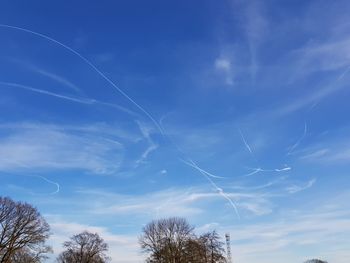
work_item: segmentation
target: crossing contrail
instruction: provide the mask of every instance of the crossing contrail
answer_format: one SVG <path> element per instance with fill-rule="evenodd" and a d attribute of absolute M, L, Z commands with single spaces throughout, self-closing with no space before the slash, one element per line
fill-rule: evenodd
<path fill-rule="evenodd" d="M 228 201 L 233 208 L 238 218 L 239 219 L 240 219 L 240 215 L 238 211 L 237 207 L 233 200 L 225 193 L 223 189 L 218 186 L 210 177 L 213 175 L 200 168 L 191 160 L 188 162 L 184 160 L 181 160 L 181 161 L 197 170 L 198 171 L 207 179 L 214 188 L 218 191 L 219 195 L 220 195 Z"/>
<path fill-rule="evenodd" d="M 0 27 L 5 28 L 12 29 L 28 33 L 47 40 L 56 44 L 62 47 L 72 53 L 78 57 L 88 65 L 101 77 L 107 82 L 124 97 L 137 108 L 148 117 L 151 121 L 157 128 L 161 134 L 165 137 L 167 137 L 164 131 L 160 125 L 149 112 L 134 100 L 125 92 L 120 88 L 110 79 L 96 66 L 88 59 L 77 51 L 65 44 L 51 37 L 41 33 L 21 27 L 4 24 L 0 24 Z M 221 196 L 228 200 L 228 201 L 234 209 L 238 217 L 240 218 L 237 207 L 231 199 L 227 196 L 223 190 L 214 183 L 210 177 L 216 176 L 211 174 L 200 168 L 192 161 L 191 166 L 201 173 L 211 184 L 218 192 Z M 56 94 L 55 96 L 59 97 L 78 102 L 77 99 L 68 98 L 65 96 Z M 49 95 L 49 92 L 36 90 L 34 91 L 38 92 Z M 251 153 L 253 155 L 249 145 L 245 142 L 246 146 Z M 243 141 L 245 141 L 243 136 L 241 133 Z M 54 96 L 55 95 L 51 94 L 50 95 Z M 33 92 L 33 88 L 31 88 Z"/>
<path fill-rule="evenodd" d="M 159 130 L 164 136 L 164 133 L 162 129 L 158 123 L 152 116 L 151 114 L 135 101 L 126 93 L 121 89 L 111 80 L 102 72 L 98 69 L 98 67 L 94 65 L 91 61 L 75 50 L 67 45 L 59 41 L 44 34 L 40 33 L 24 28 L 21 27 L 4 24 L 0 24 L 0 27 L 11 29 L 13 29 L 32 34 L 47 40 L 56 44 L 64 48 L 77 56 L 81 59 L 87 64 L 99 75 L 106 81 L 123 96 L 137 108 L 146 115 Z"/>

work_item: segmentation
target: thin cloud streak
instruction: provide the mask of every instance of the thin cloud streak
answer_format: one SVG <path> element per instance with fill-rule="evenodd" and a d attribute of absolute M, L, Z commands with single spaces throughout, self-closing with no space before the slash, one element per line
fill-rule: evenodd
<path fill-rule="evenodd" d="M 89 60 L 81 54 L 75 50 L 59 41 L 46 35 L 25 28 L 9 25 L 4 24 L 0 24 L 0 27 L 6 28 L 8 29 L 17 30 L 31 34 L 39 37 L 54 43 L 62 47 L 77 56 L 81 59 L 88 65 L 100 76 L 106 81 L 116 90 L 124 97 L 146 115 L 159 130 L 163 135 L 164 133 L 158 122 L 153 118 L 151 114 L 147 111 L 140 105 L 136 102 L 128 95 L 121 89 L 111 80 L 102 72 Z"/>
<path fill-rule="evenodd" d="M 0 170 L 8 171 L 21 170 L 30 170 L 32 171 L 46 169 L 81 169 L 92 173 L 101 174 L 109 174 L 117 171 L 120 165 L 123 148 L 120 144 L 113 144 L 91 134 L 79 135 L 57 129 L 53 127 L 37 125 L 37 129 L 24 130 L 18 129 L 13 134 L 0 139 Z M 81 151 L 82 148 L 86 150 Z"/>
<path fill-rule="evenodd" d="M 155 143 L 154 142 L 151 137 L 151 129 L 144 124 L 143 125 L 140 121 L 136 121 L 137 124 L 141 133 L 149 145 L 147 149 L 143 152 L 141 156 L 136 162 L 136 167 L 145 162 L 145 161 L 152 152 L 156 150 L 159 146 Z"/>
<path fill-rule="evenodd" d="M 304 185 L 293 185 L 286 188 L 287 192 L 293 194 L 294 194 L 301 191 L 305 190 L 313 186 L 316 182 L 317 181 L 316 178 L 313 178 Z"/>
<path fill-rule="evenodd" d="M 34 88 L 24 85 L 16 83 L 0 81 L 0 85 L 8 86 L 11 87 L 18 88 L 46 95 L 55 97 L 57 98 L 66 100 L 71 101 L 77 103 L 89 105 L 101 105 L 111 107 L 119 110 L 134 116 L 138 116 L 137 114 L 131 111 L 130 110 L 115 104 L 98 101 L 94 99 L 84 98 L 74 97 L 63 95 L 48 91 L 40 89 Z"/>
<path fill-rule="evenodd" d="M 200 168 L 191 160 L 189 165 L 186 161 L 182 161 L 186 164 L 200 172 L 210 183 L 214 188 L 214 189 L 218 191 L 219 195 L 226 199 L 232 207 L 238 218 L 240 219 L 240 215 L 238 211 L 237 206 L 229 196 L 224 192 L 222 188 L 218 187 L 218 185 L 209 177 L 212 177 L 213 176 L 209 173 Z"/>

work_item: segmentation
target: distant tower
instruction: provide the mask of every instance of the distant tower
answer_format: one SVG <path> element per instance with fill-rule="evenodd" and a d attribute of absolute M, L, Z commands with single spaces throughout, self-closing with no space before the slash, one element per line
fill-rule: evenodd
<path fill-rule="evenodd" d="M 228 263 L 232 263 L 231 252 L 230 238 L 230 234 L 228 233 L 226 233 L 225 236 L 226 240 L 226 244 L 227 248 L 226 247 L 227 257 L 227 261 Z"/>

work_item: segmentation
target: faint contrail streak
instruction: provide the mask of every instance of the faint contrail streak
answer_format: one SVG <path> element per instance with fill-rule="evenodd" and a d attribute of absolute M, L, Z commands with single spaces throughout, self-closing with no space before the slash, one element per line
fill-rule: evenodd
<path fill-rule="evenodd" d="M 25 28 L 14 26 L 4 24 L 0 24 L 0 27 L 11 29 L 13 29 L 32 34 L 52 42 L 64 48 L 77 56 L 90 66 L 93 70 L 97 73 L 123 96 L 137 108 L 147 116 L 157 128 L 164 137 L 166 136 L 162 128 L 158 123 L 152 116 L 151 114 L 135 101 L 126 93 L 121 89 L 111 80 L 92 63 L 92 62 L 75 50 L 59 41 L 52 38 L 44 34 L 33 31 Z M 207 178 L 207 179 L 212 185 L 218 191 L 220 195 L 227 199 L 234 209 L 238 217 L 240 218 L 237 208 L 233 201 L 224 193 L 222 189 L 217 186 L 211 179 L 207 173 L 202 169 L 198 169 L 194 163 L 192 163 L 194 168 Z M 253 154 L 248 144 L 246 144 L 248 150 Z"/>
<path fill-rule="evenodd" d="M 14 87 L 23 89 L 38 93 L 39 93 L 55 97 L 71 101 L 84 104 L 92 104 L 96 102 L 95 100 L 91 99 L 76 98 L 59 94 L 44 90 L 34 88 L 24 85 L 16 83 L 0 81 L 0 85 L 4 85 Z"/>
<path fill-rule="evenodd" d="M 53 192 L 49 194 L 53 195 L 59 193 L 60 189 L 60 185 L 56 182 L 50 180 L 45 177 L 37 175 L 33 175 L 31 176 L 40 178 L 45 181 L 56 186 L 56 190 Z"/>
<path fill-rule="evenodd" d="M 239 132 L 241 136 L 243 142 L 245 146 L 252 156 L 253 156 L 254 158 L 253 153 L 250 146 L 249 145 L 245 139 L 245 137 L 244 137 L 242 132 L 239 128 Z"/>
<path fill-rule="evenodd" d="M 56 97 L 58 98 L 67 100 L 78 103 L 90 105 L 97 104 L 105 106 L 110 107 L 116 108 L 122 111 L 134 116 L 137 115 L 137 114 L 121 106 L 110 103 L 102 102 L 94 99 L 84 98 L 74 97 L 63 95 L 48 91 L 31 87 L 17 83 L 7 82 L 0 81 L 0 85 L 2 85 L 19 88 L 46 95 Z"/>
<path fill-rule="evenodd" d="M 263 171 L 261 168 L 254 168 L 252 169 L 253 171 L 252 172 L 244 175 L 245 176 L 250 176 L 260 172 Z"/>
<path fill-rule="evenodd" d="M 278 183 L 287 178 L 287 176 L 282 176 L 277 179 L 266 183 L 262 185 L 252 186 L 253 187 L 241 186 L 237 186 L 231 187 L 232 189 L 243 190 L 257 190 L 267 188 Z"/>
<path fill-rule="evenodd" d="M 344 77 L 350 70 L 350 66 L 348 67 L 347 67 L 345 71 L 338 77 L 337 81 L 338 81 L 344 78 Z"/>
<path fill-rule="evenodd" d="M 20 65 L 33 72 L 39 74 L 56 82 L 80 94 L 82 94 L 82 92 L 79 87 L 78 87 L 70 81 L 54 73 L 47 71 L 36 66 L 30 63 L 27 63 L 21 60 L 12 58 L 10 60 L 15 63 Z"/>
<path fill-rule="evenodd" d="M 221 188 L 217 186 L 213 180 L 209 177 L 218 178 L 222 178 L 224 177 L 219 177 L 212 174 L 199 167 L 194 161 L 189 158 L 187 158 L 187 156 L 181 148 L 174 142 L 170 136 L 166 136 L 169 140 L 172 145 L 176 148 L 178 152 L 188 160 L 188 161 L 183 160 L 185 159 L 179 158 L 180 161 L 193 168 L 202 174 L 209 182 L 219 193 L 221 196 L 227 200 L 233 208 L 238 218 L 240 219 L 240 215 L 238 211 L 237 207 L 233 201 L 225 194 Z M 162 125 L 162 124 L 164 117 L 161 120 L 160 125 Z"/>
<path fill-rule="evenodd" d="M 105 80 L 130 102 L 147 116 L 159 130 L 163 135 L 164 133 L 162 129 L 158 123 L 152 116 L 152 115 L 141 106 L 128 95 L 121 89 L 111 80 L 102 72 L 89 60 L 78 52 L 73 49 L 65 44 L 48 36 L 44 34 L 33 31 L 25 28 L 4 24 L 0 24 L 0 27 L 6 28 L 13 29 L 29 33 L 45 39 L 50 41 L 64 48 L 77 56 L 90 66 L 93 70 Z"/>
<path fill-rule="evenodd" d="M 81 93 L 81 90 L 75 85 L 69 81 L 57 75 L 50 72 L 46 71 L 42 69 L 36 68 L 33 67 L 33 70 L 38 73 L 49 78 L 62 84 L 79 93 Z"/>
<path fill-rule="evenodd" d="M 191 160 L 190 159 L 188 163 L 187 161 L 181 159 L 181 161 L 188 165 L 192 167 L 201 173 L 210 183 L 218 192 L 221 196 L 227 200 L 233 208 L 238 218 L 240 219 L 240 215 L 239 213 L 236 205 L 231 199 L 223 190 L 222 188 L 218 187 L 216 183 L 212 180 L 208 174 L 211 174 L 204 171 L 204 170 L 200 168 Z"/>
<path fill-rule="evenodd" d="M 264 169 L 259 167 L 257 168 L 249 168 L 253 171 L 249 173 L 242 176 L 250 176 L 256 174 L 260 172 L 283 172 L 291 170 L 291 167 L 287 167 L 287 166 L 283 168 L 269 169 Z M 241 130 L 239 128 L 239 132 L 241 136 L 243 142 L 246 147 L 256 162 L 257 160 L 255 157 L 251 148 L 247 142 Z M 305 129 L 303 137 L 300 139 L 298 141 L 294 146 L 293 149 L 298 146 L 298 145 L 304 137 L 306 133 L 306 122 L 305 124 Z"/>
<path fill-rule="evenodd" d="M 307 125 L 305 121 L 304 126 L 304 130 L 303 134 L 296 143 L 292 146 L 290 148 L 287 154 L 287 155 L 291 155 L 294 150 L 295 149 L 297 148 L 306 135 L 307 131 Z"/>
<path fill-rule="evenodd" d="M 215 178 L 221 179 L 225 179 L 225 177 L 218 176 L 214 175 L 213 174 L 206 171 L 201 168 L 192 160 L 189 161 L 191 162 L 187 162 L 183 160 L 184 163 L 204 173 L 210 177 Z"/>
<path fill-rule="evenodd" d="M 248 168 L 254 171 L 251 171 L 253 172 L 244 175 L 244 176 L 248 176 L 261 172 L 284 172 L 288 171 L 292 169 L 292 168 L 288 166 L 283 168 L 269 169 L 264 169 L 257 167 L 259 168 Z"/>
<path fill-rule="evenodd" d="M 13 173 L 9 172 L 4 172 L 7 174 L 13 176 L 17 176 L 34 177 L 39 178 L 45 181 L 50 184 L 52 184 L 56 186 L 56 190 L 48 194 L 53 195 L 59 193 L 60 189 L 60 187 L 59 183 L 53 181 L 46 178 L 46 177 L 38 175 L 31 175 L 33 174 L 26 175 Z M 24 167 L 28 167 L 27 165 L 19 164 L 22 165 Z M 31 193 L 35 194 L 32 192 L 31 192 Z"/>
<path fill-rule="evenodd" d="M 292 169 L 291 167 L 287 167 L 279 169 L 274 169 L 274 171 L 279 172 L 288 171 Z"/>
<path fill-rule="evenodd" d="M 154 143 L 150 135 L 152 135 L 151 134 L 148 128 L 143 125 L 142 125 L 140 121 L 136 121 L 136 123 L 138 126 L 140 131 L 143 136 L 147 141 L 149 145 L 147 149 L 143 152 L 141 156 L 136 162 L 136 167 L 137 167 L 146 160 L 149 155 L 159 147 L 158 144 Z"/>

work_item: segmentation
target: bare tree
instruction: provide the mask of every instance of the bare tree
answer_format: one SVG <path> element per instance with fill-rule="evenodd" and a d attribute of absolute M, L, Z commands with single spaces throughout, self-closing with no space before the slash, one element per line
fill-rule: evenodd
<path fill-rule="evenodd" d="M 207 254 L 208 254 L 206 250 L 205 244 L 195 237 L 196 238 L 192 238 L 187 242 L 185 250 L 186 256 L 186 262 L 197 263 L 202 263 L 207 262 L 208 259 Z"/>
<path fill-rule="evenodd" d="M 13 256 L 11 258 L 10 262 L 19 263 L 39 263 L 43 260 L 47 258 L 46 254 L 48 253 L 52 253 L 53 252 L 51 248 L 51 247 L 46 246 L 41 249 L 37 251 L 33 252 L 26 248 L 21 249 L 15 252 Z"/>
<path fill-rule="evenodd" d="M 61 253 L 57 259 L 58 263 L 104 263 L 109 261 L 109 257 L 105 254 L 108 250 L 108 246 L 100 236 L 96 233 L 92 233 L 85 231 L 81 233 L 73 236 L 69 240 L 63 244 L 66 250 Z"/>
<path fill-rule="evenodd" d="M 206 233 L 198 237 L 194 233 L 194 228 L 185 219 L 175 217 L 166 219 L 153 220 L 143 228 L 143 232 L 139 240 L 140 245 L 144 252 L 149 253 L 147 260 L 148 263 L 181 263 L 185 262 L 196 263 L 226 263 L 224 245 L 216 231 Z"/>
<path fill-rule="evenodd" d="M 0 263 L 17 262 L 22 262 L 18 259 L 26 257 L 31 258 L 35 262 L 39 262 L 45 257 L 45 253 L 52 251 L 45 243 L 49 236 L 49 231 L 50 229 L 48 224 L 40 214 L 36 208 L 26 203 L 16 202 L 7 197 L 0 197 Z"/>
<path fill-rule="evenodd" d="M 220 241 L 220 237 L 215 230 L 214 231 L 205 233 L 198 238 L 198 242 L 204 247 L 205 251 L 205 258 L 200 262 L 211 263 L 222 263 L 226 262 L 225 254 L 224 243 Z"/>
<path fill-rule="evenodd" d="M 318 259 L 311 259 L 304 262 L 305 263 L 327 263 L 329 262 Z"/>
<path fill-rule="evenodd" d="M 148 262 L 161 263 L 177 263 L 186 262 L 186 247 L 189 240 L 194 237 L 193 230 L 194 229 L 185 219 L 174 217 L 172 218 L 155 220 L 146 225 L 143 229 L 143 232 L 139 240 L 141 247 L 145 252 L 150 254 L 147 260 Z"/>
<path fill-rule="evenodd" d="M 223 247 L 224 245 L 216 231 L 214 231 L 205 233 L 198 237 L 194 237 L 187 242 L 186 249 L 186 262 L 197 263 L 226 263 L 225 251 Z"/>

